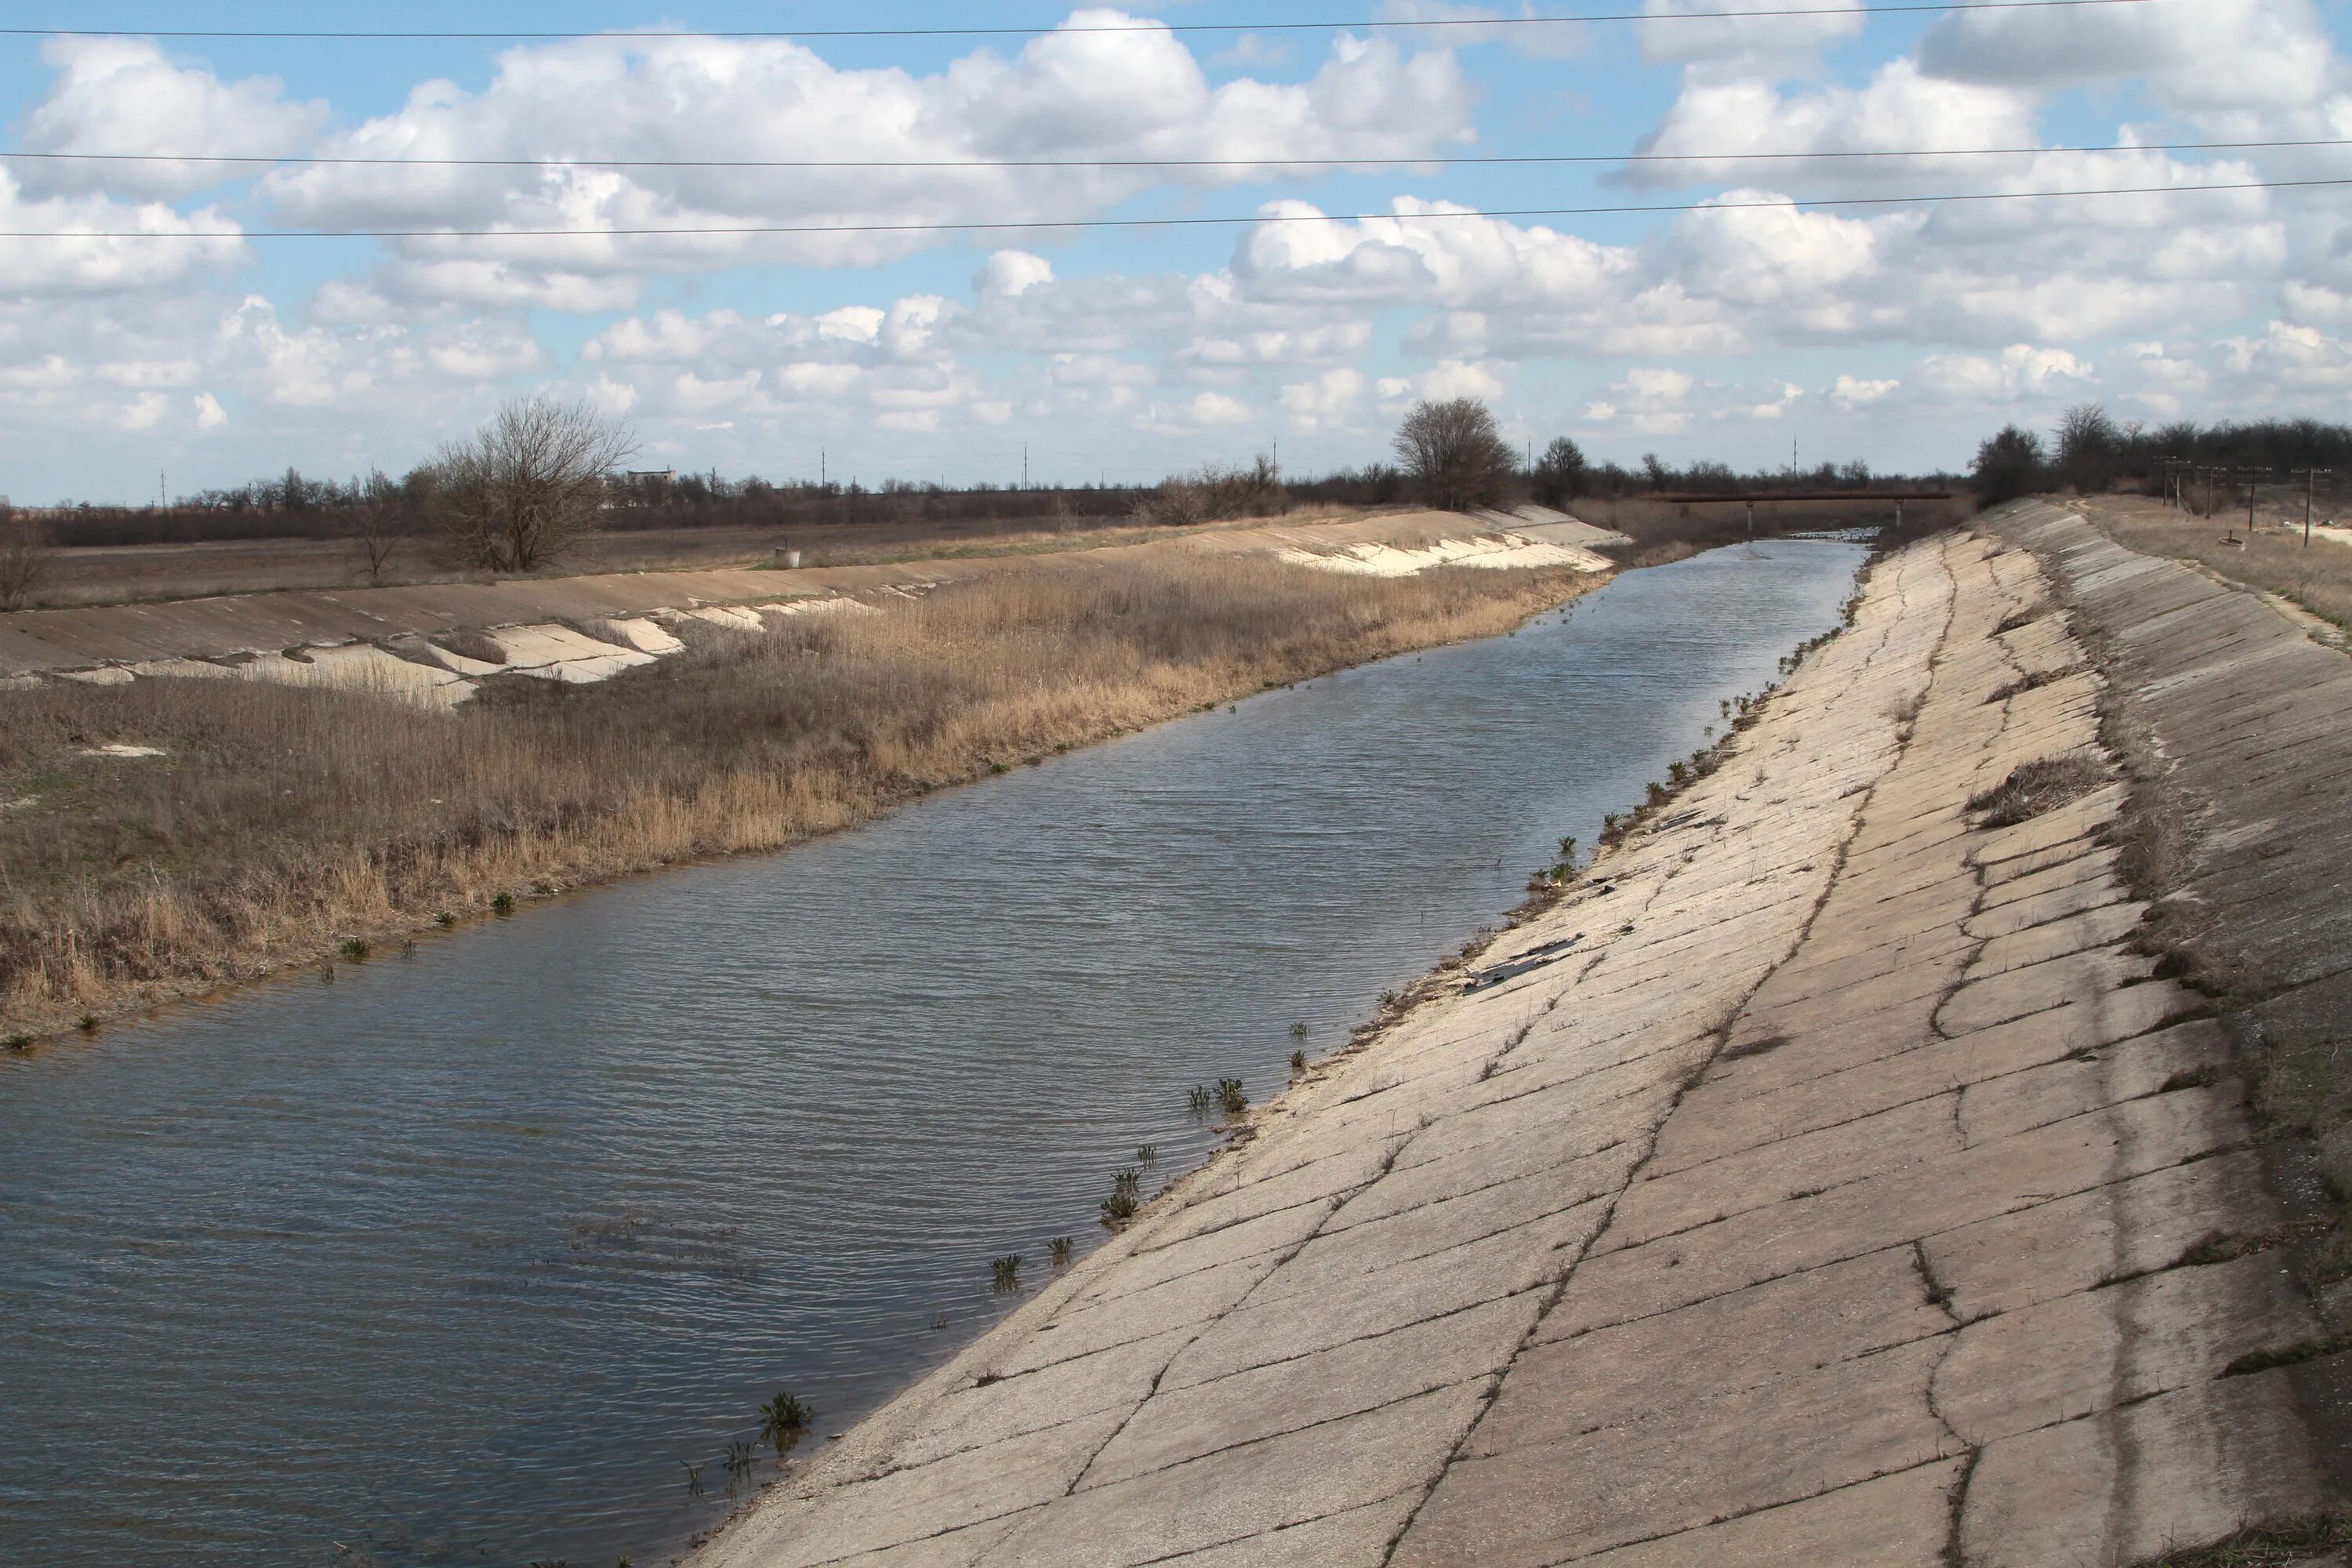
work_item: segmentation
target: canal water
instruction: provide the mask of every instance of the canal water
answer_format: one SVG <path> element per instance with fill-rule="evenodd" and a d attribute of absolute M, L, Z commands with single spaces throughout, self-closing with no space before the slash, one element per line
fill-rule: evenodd
<path fill-rule="evenodd" d="M 729 1471 L 729 1444 L 756 1436 L 758 1405 L 785 1387 L 818 1411 L 811 1449 L 952 1352 L 1018 1299 L 993 1291 L 992 1259 L 1017 1253 L 1025 1288 L 1050 1275 L 1050 1238 L 1092 1246 L 1113 1173 L 1151 1144 L 1145 1191 L 1200 1160 L 1214 1134 L 1186 1109 L 1191 1086 L 1234 1076 L 1254 1099 L 1280 1088 L 1291 1049 L 1332 1050 L 1377 1002 L 1520 899 L 1525 878 L 1706 740 L 1721 700 L 1764 687 L 1790 647 L 1833 626 L 1864 552 L 1850 542 L 1783 540 L 1738 545 L 1627 576 L 1510 636 L 1356 668 L 916 804 L 875 825 L 777 855 L 678 870 L 556 902 L 380 959 L 0 1062 L 0 1533 L 9 1561 L 60 1568 L 662 1563 L 768 1470 Z"/>

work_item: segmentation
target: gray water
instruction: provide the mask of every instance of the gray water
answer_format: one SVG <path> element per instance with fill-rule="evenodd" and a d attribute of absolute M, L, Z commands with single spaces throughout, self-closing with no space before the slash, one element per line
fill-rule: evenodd
<path fill-rule="evenodd" d="M 1200 1159 L 1213 1135 L 1186 1112 L 1188 1086 L 1233 1075 L 1256 1098 L 1279 1087 L 1298 1022 L 1311 1054 L 1335 1048 L 1374 1003 L 1519 899 L 1526 876 L 1701 742 L 1724 698 L 1762 688 L 1791 646 L 1832 626 L 1864 552 L 1852 542 L 1782 541 L 1733 547 L 1627 577 L 1514 635 L 1351 670 L 919 803 L 876 825 L 778 855 L 670 872 L 527 911 L 380 960 L 0 1062 L 0 1535 L 6 1561 L 64 1568 L 282 1564 L 654 1563 L 726 1513 L 728 1441 L 754 1435 L 758 1403 L 786 1386 L 820 1411 L 812 1448 L 946 1357 L 1013 1303 L 991 1291 L 991 1258 L 1018 1252 L 1028 1284 L 1049 1276 L 1048 1237 L 1092 1245 L 1112 1172 L 1156 1142 L 1146 1190 Z"/>

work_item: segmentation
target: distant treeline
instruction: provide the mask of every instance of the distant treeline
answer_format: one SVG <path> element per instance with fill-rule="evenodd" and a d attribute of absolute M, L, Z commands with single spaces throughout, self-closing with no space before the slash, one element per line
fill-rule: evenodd
<path fill-rule="evenodd" d="M 1531 499 L 1559 506 L 1584 497 L 1615 499 L 1656 493 L 1721 494 L 1747 491 L 1859 489 L 1957 481 L 1957 475 L 1879 475 L 1866 462 L 1824 463 L 1814 468 L 1739 470 L 1719 461 L 1701 460 L 1679 468 L 1648 453 L 1638 467 L 1629 468 L 1612 461 L 1584 465 L 1571 444 L 1561 440 L 1539 456 L 1533 469 L 1517 469 L 1506 499 Z M 1311 479 L 1284 481 L 1290 496 L 1322 502 L 1369 505 L 1397 503 L 1418 500 L 1414 479 L 1395 466 L 1377 463 Z"/>
<path fill-rule="evenodd" d="M 2290 481 L 2305 470 L 2327 468 L 2335 473 L 2314 487 L 2324 492 L 2342 489 L 2352 472 L 2352 426 L 2307 418 L 2278 419 L 2201 426 L 2189 420 L 2153 426 L 2116 421 L 2100 405 L 2085 403 L 2066 409 L 2048 437 L 2011 424 L 1981 443 L 1969 477 L 1982 504 L 1990 505 L 2042 490 L 2064 488 L 2083 493 L 2101 493 L 2119 486 L 2161 493 L 2168 459 L 2197 470 L 2230 469 L 2218 478 L 2221 489 L 2233 492 L 2238 477 Z M 2202 472 L 2192 476 L 2192 485 L 2202 489 Z"/>
<path fill-rule="evenodd" d="M 726 479 L 711 474 L 631 475 L 611 482 L 601 524 L 614 531 L 709 528 L 773 529 L 906 521 L 971 521 L 1045 517 L 1099 518 L 1128 515 L 1152 491 L 1146 488 L 1108 486 L 1022 489 L 982 484 L 962 489 L 891 480 L 880 487 Z M 188 496 L 167 507 L 75 506 L 46 511 L 47 532 L 60 546 L 99 546 L 285 539 L 327 540 L 350 537 L 363 514 L 379 531 L 422 536 L 436 531 L 434 470 L 421 468 L 396 480 L 380 474 L 343 481 L 313 478 L 290 468 L 282 476 Z"/>

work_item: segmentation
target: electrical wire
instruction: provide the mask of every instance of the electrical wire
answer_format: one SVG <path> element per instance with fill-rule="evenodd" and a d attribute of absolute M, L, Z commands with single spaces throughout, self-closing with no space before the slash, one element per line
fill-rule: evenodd
<path fill-rule="evenodd" d="M 625 39 L 891 39 L 1136 33 L 1213 34 L 1498 28 L 1630 22 L 1641 23 L 1982 11 L 2061 9 L 2157 4 L 2159 0 L 1941 0 L 1943 2 L 1649 12 L 1584 13 L 1510 17 L 1454 17 L 1227 23 L 1104 22 L 1032 27 L 1000 26 L 842 28 L 606 31 L 552 30 L 121 28 L 0 26 L 0 37 L 123 37 L 291 41 L 489 40 L 565 41 L 604 37 Z"/>
<path fill-rule="evenodd" d="M 1112 158 L 839 160 L 819 159 L 670 159 L 567 157 L 422 157 L 31 151 L 0 152 L 0 160 L 196 163 L 249 166 L 791 170 L 926 170 L 1274 168 L 1438 168 L 1585 164 L 1698 163 L 2096 154 L 2140 152 L 2207 152 L 2352 147 L 2352 138 L 2119 143 L 2075 146 L 1826 150 L 1790 152 L 1576 153 L 1286 158 Z"/>
<path fill-rule="evenodd" d="M 393 239 L 604 237 L 695 237 L 1152 228 L 1318 223 L 1457 221 L 1474 219 L 1635 215 L 1773 208 L 1789 209 L 1940 205 L 2021 200 L 2060 200 L 2146 195 L 2175 195 L 2255 190 L 2268 191 L 2352 185 L 2352 177 L 2037 191 L 1948 193 L 1899 195 L 1795 198 L 1399 213 L 1286 214 L 1236 216 L 784 225 L 728 225 L 635 227 L 261 229 L 222 232 L 68 229 L 0 231 L 0 239 L 144 239 L 210 241 L 372 238 Z"/>

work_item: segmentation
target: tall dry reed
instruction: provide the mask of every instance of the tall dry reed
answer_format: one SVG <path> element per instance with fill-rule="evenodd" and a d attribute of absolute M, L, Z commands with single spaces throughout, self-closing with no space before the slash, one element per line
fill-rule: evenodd
<path fill-rule="evenodd" d="M 1413 647 L 1497 633 L 1590 583 L 1572 574 L 1454 571 L 1401 580 L 1334 575 L 1255 559 L 1174 554 L 1083 570 L 1024 570 L 957 584 L 872 615 L 805 617 L 762 635 L 696 627 L 689 651 L 595 687 L 506 678 L 452 715 L 373 696 L 234 680 L 155 679 L 106 689 L 62 684 L 0 693 L 0 1031 L 38 1032 L 318 959 L 349 938 L 382 939 L 486 908 L 501 892 L 523 897 L 696 858 L 775 847 L 855 823 L 923 793 L 1255 690 Z M 84 754 L 111 741 L 163 747 L 163 758 L 115 759 Z"/>

